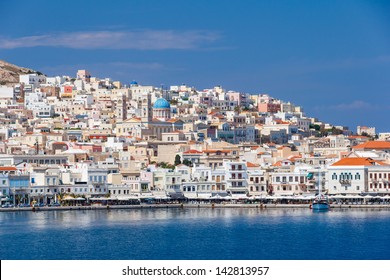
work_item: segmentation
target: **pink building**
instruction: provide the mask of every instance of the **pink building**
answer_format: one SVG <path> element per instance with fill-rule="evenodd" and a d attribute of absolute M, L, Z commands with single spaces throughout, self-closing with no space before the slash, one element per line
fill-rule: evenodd
<path fill-rule="evenodd" d="M 77 79 L 80 79 L 85 81 L 88 82 L 90 81 L 91 75 L 87 70 L 78 70 L 77 75 Z"/>
<path fill-rule="evenodd" d="M 277 113 L 278 112 L 281 110 L 281 105 L 276 103 L 259 103 L 258 106 L 258 111 L 261 112 Z"/>

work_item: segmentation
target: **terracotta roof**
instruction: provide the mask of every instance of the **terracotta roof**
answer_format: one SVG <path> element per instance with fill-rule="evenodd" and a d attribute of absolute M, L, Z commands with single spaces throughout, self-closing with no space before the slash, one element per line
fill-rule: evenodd
<path fill-rule="evenodd" d="M 386 141 L 368 141 L 366 142 L 353 147 L 353 149 L 374 149 L 378 150 L 385 149 L 390 149 L 390 142 Z"/>
<path fill-rule="evenodd" d="M 383 162 L 371 159 L 371 158 L 356 157 L 354 158 L 344 158 L 340 160 L 333 164 L 331 165 L 334 166 L 364 166 L 383 165 L 388 165 L 384 163 Z"/>
<path fill-rule="evenodd" d="M 276 120 L 274 121 L 278 124 L 289 124 L 291 123 L 280 120 Z"/>
<path fill-rule="evenodd" d="M 364 139 L 370 138 L 368 136 L 356 135 L 350 135 L 352 136 L 348 136 L 348 138 L 353 139 L 361 139 L 359 138 Z"/>
<path fill-rule="evenodd" d="M 278 161 L 271 166 L 282 166 L 282 161 Z"/>
<path fill-rule="evenodd" d="M 57 141 L 59 142 L 53 142 L 53 144 L 58 144 L 56 145 L 62 144 L 63 145 L 67 145 L 67 143 L 62 141 Z"/>
<path fill-rule="evenodd" d="M 303 157 L 300 155 L 292 155 L 288 157 L 288 161 L 289 160 L 293 162 L 297 159 L 299 159 Z"/>
<path fill-rule="evenodd" d="M 184 154 L 202 154 L 202 152 L 197 150 L 189 150 L 183 153 Z"/>
<path fill-rule="evenodd" d="M 258 164 L 250 163 L 252 162 L 247 162 L 247 167 L 259 167 L 259 165 Z"/>
<path fill-rule="evenodd" d="M 18 169 L 16 167 L 8 166 L 2 166 L 1 168 L 0 166 L 0 171 L 15 171 Z"/>
<path fill-rule="evenodd" d="M 171 119 L 166 120 L 166 122 L 174 123 L 179 121 L 181 121 L 175 118 L 171 118 Z"/>
<path fill-rule="evenodd" d="M 203 153 L 214 153 L 218 152 L 225 153 L 229 153 L 232 151 L 230 150 L 203 150 Z"/>

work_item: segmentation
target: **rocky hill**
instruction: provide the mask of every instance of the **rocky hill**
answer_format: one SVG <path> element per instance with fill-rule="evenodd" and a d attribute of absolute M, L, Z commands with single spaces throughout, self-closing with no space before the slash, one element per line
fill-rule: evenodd
<path fill-rule="evenodd" d="M 11 85 L 19 82 L 19 75 L 23 74 L 38 73 L 38 72 L 31 69 L 20 67 L 2 60 L 0 60 L 0 85 Z"/>

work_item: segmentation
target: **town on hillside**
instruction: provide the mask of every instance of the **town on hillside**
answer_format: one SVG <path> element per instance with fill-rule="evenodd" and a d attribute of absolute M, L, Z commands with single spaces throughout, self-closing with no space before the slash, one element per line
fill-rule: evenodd
<path fill-rule="evenodd" d="M 246 201 L 310 199 L 319 192 L 339 198 L 347 197 L 381 199 L 389 198 L 390 180 L 390 133 L 376 133 L 375 128 L 360 126 L 355 134 L 346 127 L 329 124 L 305 115 L 303 108 L 265 94 L 251 94 L 227 90 L 219 86 L 201 90 L 185 85 L 162 87 L 142 85 L 133 80 L 126 85 L 110 79 L 93 77 L 87 70 L 79 70 L 75 77 L 63 76 L 49 77 L 37 72 L 20 73 L 19 80 L 12 83 L 2 83 L 0 90 L 0 189 L 2 207 L 69 205 L 100 203 L 124 204 L 141 203 L 217 201 L 230 202 Z"/>

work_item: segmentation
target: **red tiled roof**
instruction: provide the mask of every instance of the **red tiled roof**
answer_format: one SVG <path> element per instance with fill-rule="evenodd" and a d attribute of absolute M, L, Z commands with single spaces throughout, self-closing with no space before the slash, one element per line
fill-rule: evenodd
<path fill-rule="evenodd" d="M 370 158 L 356 157 L 352 158 L 344 158 L 331 165 L 334 166 L 363 166 L 382 165 L 388 165 L 380 161 L 374 160 Z"/>
<path fill-rule="evenodd" d="M 214 153 L 218 152 L 225 153 L 229 153 L 232 151 L 230 150 L 203 150 L 203 153 Z"/>
<path fill-rule="evenodd" d="M 354 146 L 353 149 L 374 149 L 379 150 L 386 149 L 390 149 L 390 142 L 386 141 L 367 141 L 367 142 Z"/>
<path fill-rule="evenodd" d="M 368 136 L 356 135 L 350 135 L 352 136 L 348 136 L 348 138 L 353 139 L 365 139 L 370 138 Z"/>
<path fill-rule="evenodd" d="M 8 166 L 2 166 L 1 168 L 0 166 L 0 171 L 15 171 L 18 169 L 16 167 Z"/>
<path fill-rule="evenodd" d="M 282 166 L 282 161 L 277 161 L 277 162 L 272 165 L 274 166 Z"/>
<path fill-rule="evenodd" d="M 183 153 L 184 154 L 202 154 L 202 152 L 197 150 L 189 150 Z"/>
<path fill-rule="evenodd" d="M 259 165 L 258 164 L 250 163 L 252 162 L 247 162 L 247 167 L 259 167 Z"/>

